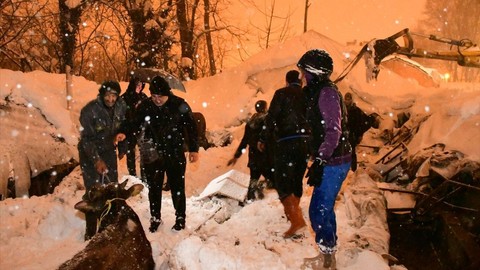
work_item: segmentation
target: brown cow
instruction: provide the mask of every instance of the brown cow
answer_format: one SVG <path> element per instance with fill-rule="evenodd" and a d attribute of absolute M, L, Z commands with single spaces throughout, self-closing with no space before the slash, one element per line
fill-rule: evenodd
<path fill-rule="evenodd" d="M 62 264 L 59 269 L 63 270 L 78 269 L 117 269 L 154 269 L 155 264 L 152 255 L 152 250 L 151 245 L 146 236 L 139 218 L 132 208 L 127 204 L 125 200 L 130 197 L 139 194 L 143 188 L 143 184 L 136 184 L 125 190 L 127 180 L 120 184 L 116 183 L 110 183 L 107 185 L 95 185 L 83 196 L 83 200 L 75 205 L 75 208 L 85 213 L 93 213 L 97 218 L 97 232 L 91 239 L 88 245 L 71 259 Z"/>

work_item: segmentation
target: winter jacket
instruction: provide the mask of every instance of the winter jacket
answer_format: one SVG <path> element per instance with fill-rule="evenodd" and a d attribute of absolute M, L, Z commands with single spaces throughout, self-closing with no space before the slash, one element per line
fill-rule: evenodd
<path fill-rule="evenodd" d="M 145 127 L 145 139 L 153 139 L 156 148 L 160 155 L 173 156 L 178 157 L 184 153 L 184 143 L 186 143 L 188 152 L 198 152 L 199 148 L 197 130 L 196 126 L 190 106 L 181 98 L 171 94 L 166 103 L 161 106 L 156 106 L 150 97 L 139 105 L 137 109 L 137 115 L 133 127 L 138 133 L 142 127 Z"/>
<path fill-rule="evenodd" d="M 275 92 L 270 105 L 266 119 L 266 135 L 262 135 L 262 138 L 274 138 L 276 141 L 302 137 L 309 137 L 310 131 L 305 118 L 306 114 L 305 97 L 299 84 L 293 83 L 286 87 L 280 89 Z"/>
<path fill-rule="evenodd" d="M 108 177 L 107 182 L 116 182 L 118 177 L 117 168 L 117 154 L 116 150 L 117 146 L 114 145 L 115 136 L 120 132 L 120 128 L 124 123 L 125 119 L 126 105 L 124 101 L 119 98 L 111 110 L 105 106 L 100 96 L 94 100 L 89 102 L 80 112 L 80 123 L 82 128 L 80 136 L 80 140 L 78 146 L 79 156 L 85 185 L 88 190 L 97 181 L 99 181 L 101 176 L 96 172 L 95 165 L 96 161 L 100 159 L 106 163 L 108 170 Z M 125 154 L 127 150 L 127 146 L 125 141 L 118 143 L 119 156 Z"/>
<path fill-rule="evenodd" d="M 136 112 L 139 105 L 148 98 L 146 94 L 142 92 L 136 94 L 135 89 L 127 90 L 128 91 L 121 95 L 122 98 L 125 102 L 127 106 L 126 114 L 125 116 L 127 123 L 127 125 L 131 126 L 134 122 L 136 117 Z M 134 135 L 132 134 L 127 134 L 127 136 L 130 135 Z"/>
<path fill-rule="evenodd" d="M 363 135 L 371 126 L 371 121 L 369 118 L 369 116 L 353 103 L 351 106 L 347 106 L 348 118 L 348 122 L 350 141 L 353 147 L 359 144 L 362 139 Z"/>
<path fill-rule="evenodd" d="M 120 132 L 120 127 L 125 122 L 126 104 L 122 99 L 118 99 L 112 110 L 113 110 L 113 119 L 110 115 L 107 107 L 103 103 L 100 96 L 96 99 L 90 102 L 80 111 L 80 123 L 82 127 L 78 149 L 83 152 L 95 162 L 104 155 L 105 152 L 115 151 L 116 147 L 114 143 L 115 136 Z M 119 151 L 122 155 L 126 153 L 126 143 L 119 143 Z"/>
<path fill-rule="evenodd" d="M 341 95 L 336 86 L 330 81 L 322 81 L 314 80 L 304 87 L 304 92 L 307 98 L 307 119 L 312 131 L 312 135 L 311 150 L 313 155 L 327 161 L 328 165 L 337 165 L 346 163 L 351 161 L 351 155 L 352 149 L 348 139 L 349 136 L 347 124 L 346 109 Z"/>
<path fill-rule="evenodd" d="M 260 152 L 257 147 L 261 131 L 263 130 L 266 113 L 256 113 L 246 122 L 244 134 L 238 147 L 234 155 L 235 158 L 239 158 L 242 154 L 242 151 L 248 147 L 248 167 L 257 166 L 267 166 L 267 152 Z"/>

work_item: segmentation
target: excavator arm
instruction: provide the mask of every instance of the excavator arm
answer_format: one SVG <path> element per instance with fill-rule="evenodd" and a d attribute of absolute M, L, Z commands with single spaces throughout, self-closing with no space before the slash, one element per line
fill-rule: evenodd
<path fill-rule="evenodd" d="M 399 32 L 385 39 L 374 39 L 366 44 L 355 58 L 345 69 L 334 82 L 339 82 L 349 73 L 363 56 L 365 59 L 367 70 L 367 80 L 376 79 L 380 70 L 378 66 L 386 56 L 397 54 L 404 55 L 410 58 L 419 58 L 436 59 L 457 62 L 460 66 L 480 68 L 480 48 L 471 41 L 467 39 L 457 40 L 442 38 L 432 35 L 428 36 L 428 40 L 449 44 L 457 50 L 443 51 L 434 51 L 415 48 L 411 33 L 407 27 Z M 403 46 L 396 41 L 403 38 Z"/>
<path fill-rule="evenodd" d="M 381 60 L 387 56 L 393 54 L 399 54 L 404 55 L 410 58 L 414 57 L 444 60 L 449 61 L 456 61 L 461 66 L 480 68 L 480 49 L 474 45 L 469 39 L 455 40 L 444 38 L 440 38 L 434 35 L 430 35 L 428 38 L 433 41 L 446 43 L 456 47 L 456 51 L 432 51 L 416 48 L 414 48 L 413 40 L 408 28 L 406 28 L 390 37 L 383 39 L 374 40 L 369 43 L 369 48 L 373 48 L 374 61 L 376 65 L 380 64 Z M 403 37 L 404 45 L 400 46 L 396 40 Z"/>

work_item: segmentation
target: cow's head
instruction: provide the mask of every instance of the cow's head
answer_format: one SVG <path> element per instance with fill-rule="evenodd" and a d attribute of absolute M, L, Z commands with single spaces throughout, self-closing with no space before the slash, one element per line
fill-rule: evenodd
<path fill-rule="evenodd" d="M 90 212 L 97 213 L 101 213 L 105 208 L 108 204 L 114 200 L 125 200 L 130 197 L 139 194 L 143 188 L 143 184 L 136 184 L 132 186 L 128 189 L 125 189 L 128 179 L 122 183 L 110 183 L 106 185 L 96 184 L 89 190 L 85 194 L 82 198 L 82 200 L 75 205 L 75 209 L 76 209 L 85 213 Z"/>

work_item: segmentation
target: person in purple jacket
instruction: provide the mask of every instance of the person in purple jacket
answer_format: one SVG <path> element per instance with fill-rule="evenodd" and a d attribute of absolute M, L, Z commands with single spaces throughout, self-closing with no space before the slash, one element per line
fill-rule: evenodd
<path fill-rule="evenodd" d="M 336 230 L 336 218 L 334 210 L 335 200 L 346 177 L 350 168 L 352 149 L 348 139 L 347 115 L 342 96 L 334 83 L 329 79 L 333 69 L 333 60 L 325 50 L 314 49 L 307 52 L 301 57 L 297 64 L 307 85 L 303 88 L 307 101 L 307 121 L 310 126 L 312 134 L 310 145 L 310 149 L 313 162 L 307 173 L 308 183 L 313 189 L 309 209 L 309 216 L 312 228 L 315 233 L 315 241 L 321 253 L 313 258 L 306 258 L 303 263 L 314 269 L 318 269 L 323 260 L 323 269 L 336 269 L 335 255 L 337 239 Z"/>

